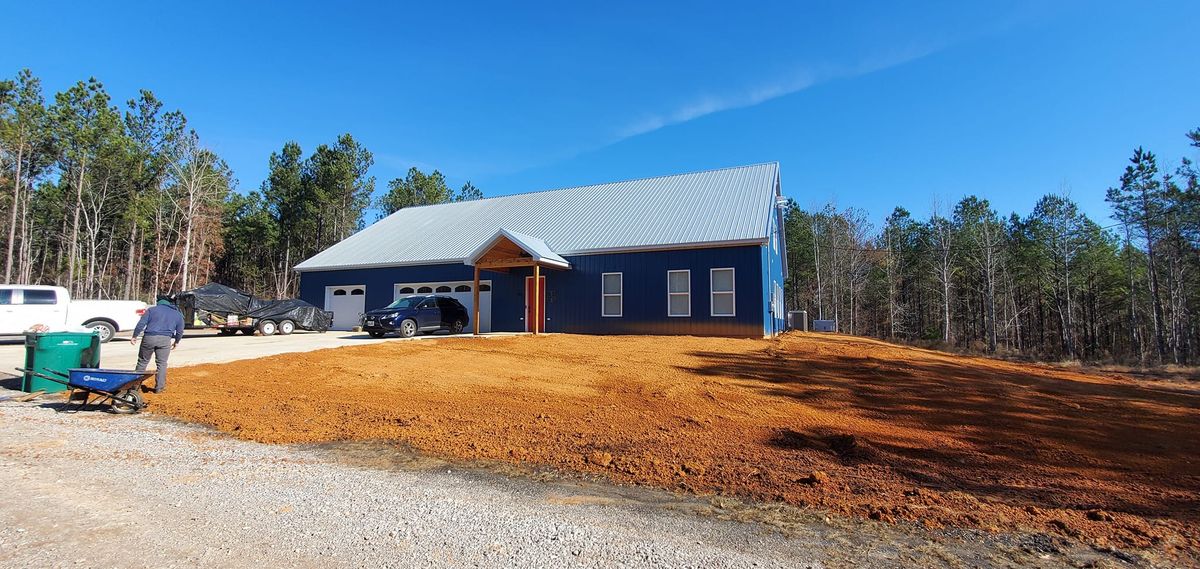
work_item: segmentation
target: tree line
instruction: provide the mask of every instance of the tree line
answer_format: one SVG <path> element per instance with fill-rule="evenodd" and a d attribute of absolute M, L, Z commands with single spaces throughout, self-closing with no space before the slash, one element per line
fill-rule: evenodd
<path fill-rule="evenodd" d="M 1002 216 L 984 199 L 969 195 L 950 208 L 936 207 L 922 220 L 899 206 L 876 228 L 861 209 L 830 206 L 808 212 L 791 201 L 785 214 L 789 275 L 784 291 L 790 308 L 808 311 L 810 318 L 835 320 L 841 332 L 989 353 L 1015 354 L 1042 359 L 1126 362 L 1140 364 L 1194 364 L 1200 342 L 1200 235 L 1200 173 L 1187 157 L 1173 167 L 1162 168 L 1156 155 L 1139 147 L 1105 196 L 1117 223 L 1101 225 L 1084 214 L 1064 192 L 1043 196 L 1028 214 Z M 1200 128 L 1186 134 L 1191 147 L 1200 149 Z"/>
<path fill-rule="evenodd" d="M 152 299 L 157 292 L 186 290 L 213 280 L 269 297 L 285 298 L 296 295 L 297 279 L 290 267 L 361 229 L 368 211 L 374 208 L 383 216 L 406 207 L 483 197 L 480 190 L 468 182 L 456 194 L 437 170 L 428 175 L 414 167 L 404 177 L 388 181 L 388 190 L 374 201 L 375 179 L 368 173 L 374 161 L 371 152 L 347 133 L 331 144 L 321 144 L 306 156 L 297 142 L 289 142 L 268 157 L 268 177 L 255 192 L 239 193 L 237 180 L 226 162 L 204 145 L 181 111 L 170 110 L 148 89 L 119 106 L 98 79 L 79 81 L 47 100 L 40 81 L 30 70 L 22 70 L 11 80 L 0 80 L 0 218 L 8 222 L 0 237 L 5 283 L 54 284 L 67 287 L 76 297 Z"/>

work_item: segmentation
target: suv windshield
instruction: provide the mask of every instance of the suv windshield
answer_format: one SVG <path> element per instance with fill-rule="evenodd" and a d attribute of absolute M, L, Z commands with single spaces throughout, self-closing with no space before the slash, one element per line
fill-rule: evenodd
<path fill-rule="evenodd" d="M 387 306 L 388 309 L 406 309 L 415 308 L 417 304 L 426 297 L 407 297 L 395 301 Z"/>

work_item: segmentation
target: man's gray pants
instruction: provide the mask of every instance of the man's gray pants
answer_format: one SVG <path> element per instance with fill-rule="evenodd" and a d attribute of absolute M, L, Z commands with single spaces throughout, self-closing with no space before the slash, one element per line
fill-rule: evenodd
<path fill-rule="evenodd" d="M 165 390 L 168 359 L 174 339 L 168 336 L 152 335 L 144 335 L 141 341 L 138 360 L 136 370 L 141 371 L 145 370 L 153 354 L 156 365 L 156 391 Z"/>

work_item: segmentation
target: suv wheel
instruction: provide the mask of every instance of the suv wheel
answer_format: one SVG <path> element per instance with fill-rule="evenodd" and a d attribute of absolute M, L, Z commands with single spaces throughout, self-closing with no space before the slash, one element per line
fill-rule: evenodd
<path fill-rule="evenodd" d="M 404 338 L 410 338 L 416 335 L 417 331 L 417 325 L 415 320 L 409 319 L 405 319 L 401 324 L 399 328 L 399 335 Z"/>
<path fill-rule="evenodd" d="M 461 320 L 455 320 L 450 327 L 450 334 L 461 334 L 465 327 L 465 323 Z"/>

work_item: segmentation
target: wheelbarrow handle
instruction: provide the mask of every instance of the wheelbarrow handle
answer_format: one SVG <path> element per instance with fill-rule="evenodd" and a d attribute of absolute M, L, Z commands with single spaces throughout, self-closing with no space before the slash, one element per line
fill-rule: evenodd
<path fill-rule="evenodd" d="M 18 371 L 25 373 L 44 379 L 65 385 L 70 386 L 70 384 L 65 378 L 70 377 L 66 374 L 63 374 L 54 370 L 46 370 L 61 376 L 62 377 L 53 377 L 36 371 L 23 368 L 14 368 Z"/>

